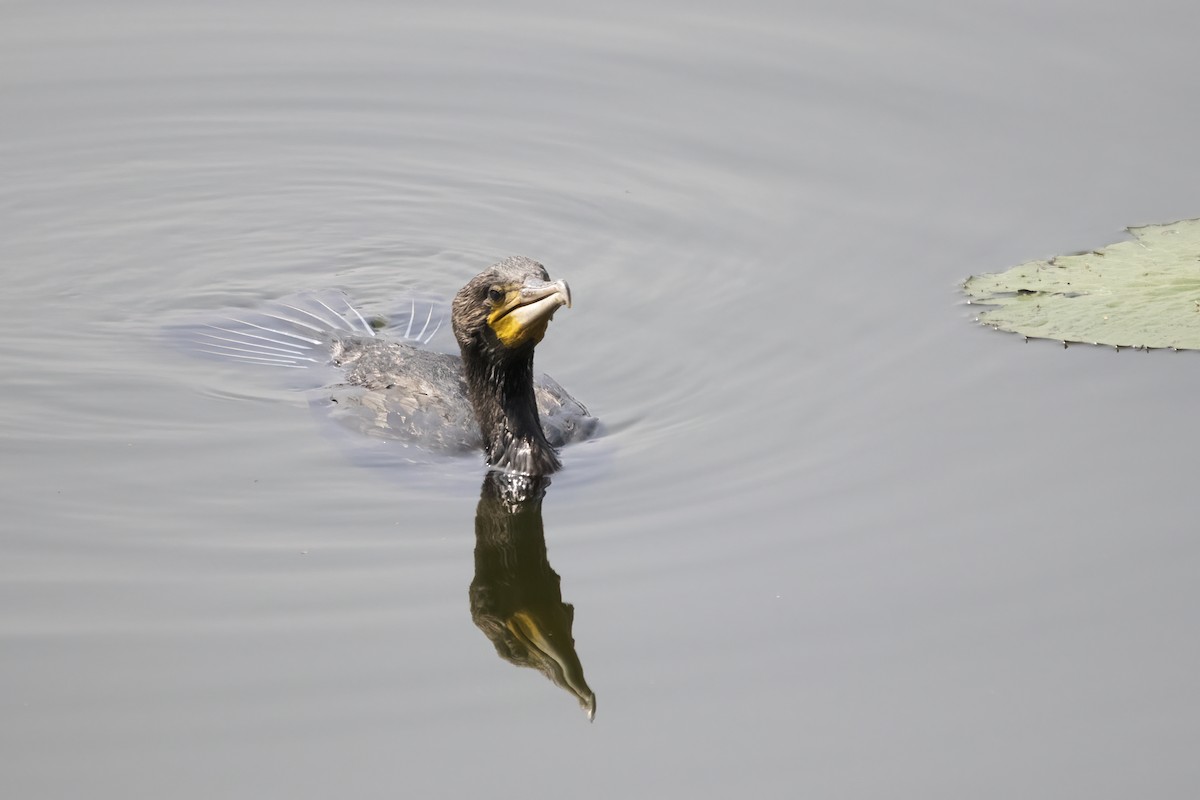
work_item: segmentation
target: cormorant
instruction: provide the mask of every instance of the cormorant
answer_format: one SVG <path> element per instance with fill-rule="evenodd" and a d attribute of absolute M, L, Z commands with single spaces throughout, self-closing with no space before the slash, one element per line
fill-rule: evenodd
<path fill-rule="evenodd" d="M 191 329 L 190 344 L 200 352 L 237 360 L 299 369 L 328 363 L 344 371 L 344 380 L 334 384 L 334 402 L 359 407 L 370 432 L 436 451 L 459 451 L 482 448 L 490 465 L 524 475 L 546 475 L 561 467 L 556 448 L 592 435 L 598 420 L 551 378 L 533 373 L 533 354 L 557 308 L 571 305 L 571 293 L 565 281 L 552 281 L 542 264 L 521 256 L 505 258 L 474 277 L 454 296 L 450 318 L 462 358 L 419 348 L 431 339 L 432 307 L 421 331 L 413 335 L 411 318 L 405 342 L 381 337 L 343 295 L 303 295 L 275 302 L 264 309 Z"/>

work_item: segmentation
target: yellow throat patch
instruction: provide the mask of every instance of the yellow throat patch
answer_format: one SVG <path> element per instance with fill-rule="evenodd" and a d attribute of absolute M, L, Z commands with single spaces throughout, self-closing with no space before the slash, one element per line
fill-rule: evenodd
<path fill-rule="evenodd" d="M 510 348 L 515 348 L 532 340 L 535 345 L 541 341 L 545 334 L 548 326 L 549 318 L 542 319 L 529 326 L 523 326 L 515 316 L 498 310 L 489 315 L 488 323 L 502 344 Z"/>

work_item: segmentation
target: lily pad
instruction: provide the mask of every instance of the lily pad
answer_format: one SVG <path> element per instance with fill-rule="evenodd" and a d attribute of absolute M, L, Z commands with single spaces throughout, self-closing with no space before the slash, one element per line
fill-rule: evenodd
<path fill-rule="evenodd" d="M 1002 273 L 973 276 L 963 284 L 970 303 L 990 306 L 979 313 L 978 321 L 994 328 L 1036 338 L 1109 345 L 1114 347 L 1200 349 L 1200 220 L 1192 219 L 1161 225 L 1128 228 L 1133 239 L 1112 244 L 1103 249 L 1022 264 Z"/>

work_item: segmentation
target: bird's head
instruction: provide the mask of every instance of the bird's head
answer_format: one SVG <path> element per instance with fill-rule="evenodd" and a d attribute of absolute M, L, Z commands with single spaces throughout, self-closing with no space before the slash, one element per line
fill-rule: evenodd
<path fill-rule="evenodd" d="M 528 357 L 544 336 L 550 319 L 560 306 L 571 304 L 570 289 L 564 281 L 550 281 L 548 273 L 542 265 L 528 258 L 517 256 L 504 259 L 473 278 L 458 292 L 453 302 L 452 321 L 455 337 L 464 353 L 475 352 L 493 363 L 503 363 L 518 357 Z"/>

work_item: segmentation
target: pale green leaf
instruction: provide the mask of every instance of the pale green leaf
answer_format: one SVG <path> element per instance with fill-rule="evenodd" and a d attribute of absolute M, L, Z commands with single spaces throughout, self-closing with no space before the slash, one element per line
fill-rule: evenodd
<path fill-rule="evenodd" d="M 1200 349 L 1200 220 L 1195 219 L 1128 229 L 1133 238 L 1099 250 L 1023 264 L 1002 273 L 973 276 L 964 283 L 964 290 L 972 303 L 991 306 L 979 314 L 978 321 L 998 329 L 1032 337 L 1124 347 Z"/>

